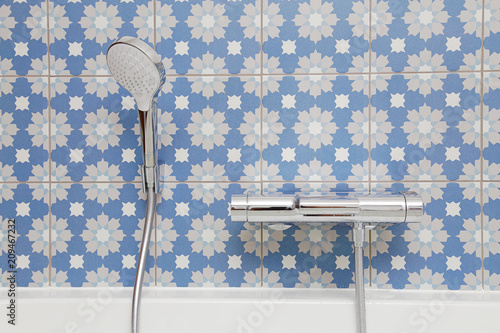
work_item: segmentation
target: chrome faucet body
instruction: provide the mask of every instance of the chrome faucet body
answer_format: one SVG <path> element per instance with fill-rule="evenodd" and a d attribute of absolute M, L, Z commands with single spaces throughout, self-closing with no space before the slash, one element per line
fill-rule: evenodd
<path fill-rule="evenodd" d="M 286 223 L 313 223 L 317 222 L 328 223 L 352 223 L 356 222 L 390 224 L 419 222 L 422 215 L 423 209 L 421 198 L 414 192 L 403 192 L 399 194 L 375 193 L 348 193 L 338 193 L 321 196 L 310 196 L 288 195 L 265 196 L 233 195 L 231 199 L 231 218 L 233 222 L 263 222 Z"/>

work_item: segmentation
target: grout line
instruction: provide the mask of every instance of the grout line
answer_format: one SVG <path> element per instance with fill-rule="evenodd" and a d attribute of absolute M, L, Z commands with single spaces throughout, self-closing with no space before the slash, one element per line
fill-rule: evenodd
<path fill-rule="evenodd" d="M 424 75 L 428 74 L 439 75 L 460 74 L 485 73 L 500 73 L 500 69 L 495 69 L 493 70 L 469 70 L 447 71 L 422 71 L 394 72 L 390 71 L 378 72 L 361 72 L 357 73 L 353 72 L 345 73 L 334 72 L 316 73 L 257 73 L 243 73 L 233 74 L 229 73 L 215 74 L 209 74 L 197 73 L 193 74 L 189 73 L 184 74 L 172 73 L 165 73 L 169 77 L 247 77 L 251 77 L 263 75 L 272 77 L 297 76 L 349 76 L 378 75 L 385 75 L 389 76 L 398 75 Z M 73 75 L 63 74 L 51 75 L 51 77 L 66 78 L 82 78 L 86 77 L 91 78 L 98 78 L 105 77 L 112 78 L 112 76 L 99 74 L 92 75 L 86 74 Z M 49 75 L 27 75 L 6 74 L 1 77 L 8 78 L 48 77 Z"/>
<path fill-rule="evenodd" d="M 368 179 L 369 191 L 373 190 L 372 189 L 372 161 L 371 157 L 372 145 L 372 107 L 371 103 L 372 93 L 372 9 L 372 1 L 368 0 L 369 2 L 369 31 L 368 29 L 369 37 L 368 35 L 369 48 L 368 52 L 369 54 L 369 58 L 368 91 L 369 103 L 368 108 L 368 173 Z M 372 269 L 373 271 L 372 263 L 372 231 L 374 230 L 369 230 L 368 237 L 368 249 L 369 271 L 369 287 L 372 287 Z"/>
<path fill-rule="evenodd" d="M 153 0 L 153 41 L 155 52 L 157 49 L 157 10 L 156 12 L 157 4 L 157 0 Z"/>
<path fill-rule="evenodd" d="M 264 183 L 287 183 L 287 181 L 264 181 L 257 180 L 229 181 L 225 180 L 187 181 L 170 180 L 166 181 L 161 181 L 160 184 L 211 184 L 215 183 L 222 184 L 252 184 L 261 185 L 261 191 L 264 187 Z M 142 184 L 141 181 L 69 181 L 19 181 L 12 180 L 8 181 L 1 181 L 5 184 L 50 184 L 48 183 L 57 184 Z M 476 183 L 484 181 L 480 179 L 472 180 L 464 179 L 466 180 L 421 180 L 407 179 L 405 180 L 384 180 L 376 181 L 377 184 L 413 183 Z M 311 181 L 295 180 L 294 184 L 370 184 L 369 180 L 351 181 L 337 181 L 333 180 L 317 181 Z M 500 180 L 496 179 L 497 180 L 483 180 L 491 183 L 500 183 Z"/>
<path fill-rule="evenodd" d="M 158 228 L 158 218 L 157 207 L 159 203 L 157 199 L 155 207 L 154 220 L 154 225 L 153 229 L 154 233 L 154 252 L 153 250 L 154 256 L 154 286 L 158 286 L 158 267 L 157 263 L 158 255 L 158 250 L 157 252 L 158 244 L 157 234 Z M 157 51 L 157 13 L 156 8 L 157 4 L 157 0 L 153 0 L 153 40 L 154 50 Z M 163 201 L 162 200 L 161 194 L 155 194 L 156 197 L 160 197 L 159 201 Z M 161 185 L 160 186 L 161 189 Z"/>
<path fill-rule="evenodd" d="M 442 75 L 457 74 L 478 73 L 482 71 L 478 70 L 471 70 L 446 71 L 404 71 L 400 72 L 390 71 L 384 71 L 376 72 L 378 71 L 354 72 L 349 72 L 345 73 L 341 72 L 325 72 L 321 73 L 305 72 L 284 73 L 284 72 L 263 73 L 264 75 L 281 77 L 286 76 L 356 76 L 372 74 L 383 75 L 418 75 L 429 74 Z M 167 75 L 175 77 L 198 77 L 209 76 L 207 77 L 216 76 L 251 76 L 260 75 L 257 73 L 243 73 L 233 74 L 229 73 L 225 74 L 221 73 L 217 74 L 189 73 L 182 74 L 174 73 L 167 73 Z M 500 72 L 500 70 L 485 70 L 485 72 Z"/>
<path fill-rule="evenodd" d="M 260 114 L 260 148 L 259 146 L 260 154 L 260 176 L 259 174 L 260 182 L 261 194 L 263 194 L 264 187 L 263 180 L 263 166 L 264 162 L 263 158 L 264 136 L 263 130 L 264 112 L 263 102 L 264 92 L 264 77 L 263 73 L 264 69 L 264 53 L 263 49 L 264 37 L 264 2 L 269 0 L 260 0 L 260 67 L 260 106 L 259 110 Z M 263 264 L 264 256 L 264 224 L 260 222 L 260 236 L 261 240 L 260 249 L 261 264 L 260 268 L 260 286 L 263 287 L 264 285 L 263 281 L 264 279 L 264 262 Z"/>
<path fill-rule="evenodd" d="M 484 160 L 483 156 L 484 138 L 484 130 L 483 126 L 484 112 L 484 51 L 485 25 L 485 0 L 482 0 L 482 19 L 481 42 L 481 73 L 480 96 L 480 164 L 481 171 L 480 174 L 480 203 L 481 211 L 480 215 L 481 231 L 481 273 L 482 289 L 485 290 L 485 281 L 484 258 L 484 215 L 483 211 L 484 199 Z"/>
<path fill-rule="evenodd" d="M 480 214 L 481 236 L 481 274 L 482 288 L 484 291 L 485 287 L 485 277 L 484 260 L 484 256 L 485 252 L 484 247 L 485 247 L 484 238 L 484 212 L 483 208 L 485 200 L 484 193 L 484 185 L 482 181 L 480 184 L 480 205 L 481 209 Z"/>
<path fill-rule="evenodd" d="M 48 274 L 48 279 L 49 287 L 53 286 L 52 285 L 52 255 L 53 251 L 52 240 L 52 222 L 53 218 L 52 213 L 52 160 L 51 152 L 52 152 L 51 120 L 52 122 L 51 111 L 51 82 L 51 78 L 50 35 L 50 13 L 49 0 L 46 0 L 46 12 L 47 44 L 47 60 L 48 72 L 47 81 L 48 85 L 47 89 L 48 97 L 47 95 L 48 103 L 47 107 L 48 117 L 48 157 L 49 179 L 48 184 L 49 190 L 48 197 L 49 195 L 49 200 L 48 204 L 49 208 L 48 212 L 49 222 L 49 243 Z"/>
<path fill-rule="evenodd" d="M 154 223 L 153 227 L 154 237 L 153 251 L 154 255 L 154 285 L 158 287 L 158 267 L 157 263 L 158 255 L 158 240 L 157 236 L 158 232 L 158 223 L 159 218 L 157 210 L 158 202 L 163 200 L 162 199 L 161 194 L 155 194 L 156 196 L 160 198 L 160 199 L 156 201 L 154 217 Z"/>

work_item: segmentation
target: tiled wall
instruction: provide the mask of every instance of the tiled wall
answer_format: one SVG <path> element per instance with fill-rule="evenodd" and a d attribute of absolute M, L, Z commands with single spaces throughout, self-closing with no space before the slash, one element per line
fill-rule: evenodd
<path fill-rule="evenodd" d="M 16 218 L 18 236 L 16 248 L 19 286 L 83 286 L 132 285 L 145 210 L 145 197 L 140 188 L 140 136 L 133 98 L 108 75 L 105 59 L 106 47 L 120 35 L 138 36 L 157 48 L 169 75 L 159 98 L 160 152 L 163 191 L 157 207 L 156 232 L 151 244 L 147 284 L 170 287 L 212 286 L 249 287 L 352 287 L 354 266 L 349 228 L 315 224 L 275 232 L 266 226 L 229 223 L 228 202 L 231 195 L 246 192 L 302 192 L 369 189 L 414 190 L 421 194 L 426 205 L 423 223 L 371 232 L 365 252 L 366 283 L 376 288 L 500 290 L 500 78 L 500 2 L 495 0 L 393 0 L 232 1 L 114 0 L 107 1 L 3 0 L 0 6 L 0 193 L 0 212 L 3 232 L 0 273 L 7 269 L 7 219 Z"/>

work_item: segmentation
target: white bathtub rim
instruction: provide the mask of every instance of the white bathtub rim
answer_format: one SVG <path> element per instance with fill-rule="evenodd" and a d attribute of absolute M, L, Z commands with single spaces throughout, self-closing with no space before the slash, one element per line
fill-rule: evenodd
<path fill-rule="evenodd" d="M 156 333 L 191 333 L 195 332 L 214 333 L 296 333 L 311 332 L 322 333 L 345 332 L 356 332 L 356 324 L 353 289 L 297 289 L 275 288 L 183 288 L 146 287 L 144 291 L 141 307 L 141 332 Z M 467 332 L 498 333 L 497 319 L 500 312 L 500 292 L 475 291 L 382 290 L 367 288 L 367 321 L 370 333 L 418 333 Z M 49 287 L 45 288 L 18 288 L 16 302 L 18 309 L 17 326 L 8 325 L 5 319 L 0 322 L 0 332 L 4 333 L 125 333 L 130 332 L 130 315 L 132 299 L 132 288 L 114 287 L 88 287 L 82 288 Z M 6 299 L 7 288 L 0 290 L 0 304 Z"/>
<path fill-rule="evenodd" d="M 352 288 L 347 289 L 277 288 L 232 288 L 188 287 L 184 288 L 164 287 L 143 287 L 143 300 L 170 302 L 233 302 L 237 301 L 250 302 L 271 299 L 279 303 L 296 302 L 312 302 L 353 303 L 355 294 Z M 366 303 L 403 302 L 423 302 L 434 299 L 439 299 L 445 302 L 487 302 L 500 303 L 500 291 L 468 290 L 453 291 L 449 290 L 403 290 L 366 288 Z M 49 287 L 33 288 L 19 287 L 16 291 L 16 298 L 20 301 L 26 301 L 40 299 L 80 299 L 90 297 L 95 297 L 101 294 L 112 294 L 113 298 L 122 299 L 132 299 L 132 287 Z M 0 288 L 0 295 L 7 295 L 8 288 Z"/>

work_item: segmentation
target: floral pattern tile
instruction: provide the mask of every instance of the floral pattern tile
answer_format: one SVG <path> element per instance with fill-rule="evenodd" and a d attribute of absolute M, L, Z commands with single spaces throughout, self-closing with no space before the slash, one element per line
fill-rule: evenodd
<path fill-rule="evenodd" d="M 499 73 L 487 73 L 484 80 L 483 115 L 482 121 L 483 131 L 483 176 L 485 180 L 500 180 L 500 124 L 500 77 Z"/>
<path fill-rule="evenodd" d="M 108 73 L 105 53 L 111 42 L 124 35 L 138 36 L 161 54 L 168 78 L 159 96 L 158 131 L 162 194 L 158 198 L 155 233 L 148 263 L 146 284 L 173 287 L 257 287 L 344 288 L 353 286 L 353 262 L 350 227 L 323 225 L 294 226 L 284 231 L 271 230 L 267 224 L 241 224 L 230 222 L 228 203 L 233 193 L 307 193 L 370 188 L 397 191 L 409 188 L 421 193 L 426 204 L 422 223 L 371 231 L 371 242 L 365 250 L 365 283 L 375 288 L 497 290 L 500 283 L 498 267 L 498 197 L 500 130 L 500 3 L 495 0 L 299 0 L 185 1 L 163 0 L 47 0 L 4 0 L 0 5 L 0 195 L 1 236 L 0 273 L 6 286 L 6 220 L 15 217 L 18 224 L 18 286 L 132 286 L 145 212 L 145 197 L 140 188 L 141 140 L 135 101 Z"/>
<path fill-rule="evenodd" d="M 261 278 L 261 263 L 260 254 L 261 232 L 259 223 L 254 225 L 231 222 L 229 215 L 229 203 L 232 194 L 242 194 L 248 190 L 252 191 L 253 187 L 247 188 L 238 184 L 218 184 L 214 183 L 194 184 L 174 184 L 166 183 L 162 192 L 162 199 L 158 207 L 158 225 L 156 233 L 156 242 L 158 278 L 157 284 L 161 286 L 192 287 L 253 287 L 260 286 Z"/>
<path fill-rule="evenodd" d="M 214 76 L 198 77 L 186 77 L 168 78 L 158 102 L 162 111 L 159 121 L 159 162 L 162 166 L 162 181 L 256 181 L 260 176 L 260 80 L 255 77 L 234 77 Z"/>
<path fill-rule="evenodd" d="M 365 76 L 350 76 L 271 76 L 265 78 L 262 103 L 264 108 L 263 121 L 263 179 L 267 181 L 347 181 L 368 181 L 368 85 Z"/>
<path fill-rule="evenodd" d="M 40 0 L 21 1 L 11 0 L 4 0 L 0 6 L 0 75 L 48 75 L 48 67 L 49 61 L 48 50 L 47 13 L 47 5 L 46 1 Z"/>
<path fill-rule="evenodd" d="M 372 79 L 372 123 L 371 128 L 372 148 L 371 152 L 373 180 L 479 180 L 481 172 L 481 97 L 480 93 L 481 79 L 479 74 L 471 73 L 469 74 L 434 74 L 378 75 Z"/>
<path fill-rule="evenodd" d="M 57 184 L 52 190 L 51 250 L 53 273 L 51 282 L 53 286 L 89 287 L 104 286 L 133 286 L 134 282 L 140 242 L 142 238 L 146 208 L 145 195 L 138 185 L 133 184 L 87 183 L 85 184 Z M 154 285 L 154 248 L 152 239 L 149 255 L 147 261 L 145 283 Z"/>
<path fill-rule="evenodd" d="M 361 1 L 342 0 L 338 1 L 323 1 L 319 0 L 307 1 L 282 1 L 264 0 L 263 49 L 263 73 L 364 73 L 369 71 L 369 0 Z"/>
<path fill-rule="evenodd" d="M 484 286 L 486 290 L 500 290 L 500 214 L 499 210 L 500 204 L 500 183 L 484 183 L 483 204 L 483 221 L 484 263 Z"/>
<path fill-rule="evenodd" d="M 0 103 L 2 107 L 0 111 L 0 181 L 31 181 L 40 182 L 49 180 L 49 144 L 48 79 L 41 77 L 16 78 L 12 77 L 0 77 Z"/>
<path fill-rule="evenodd" d="M 207 0 L 192 2 L 165 0 L 159 0 L 156 4 L 156 17 L 157 25 L 156 34 L 158 42 L 157 49 L 165 58 L 164 63 L 168 74 L 252 74 L 260 72 L 260 63 L 261 7 L 260 0 L 248 0 L 232 2 L 222 2 Z"/>
<path fill-rule="evenodd" d="M 396 183 L 389 189 L 395 192 L 411 190 L 421 195 L 424 203 L 424 215 L 421 223 L 391 226 L 386 229 L 372 231 L 372 285 L 377 288 L 412 289 L 427 289 L 476 290 L 482 288 L 482 278 L 481 207 L 481 188 L 478 182 L 456 183 Z"/>
<path fill-rule="evenodd" d="M 150 43 L 154 41 L 153 0 L 121 1 L 117 0 L 105 1 L 100 0 L 76 1 L 49 0 L 49 13 L 51 68 L 52 75 L 108 75 L 106 64 L 106 49 L 113 41 L 122 36 L 136 36 Z"/>
<path fill-rule="evenodd" d="M 493 0 L 485 0 L 484 3 L 484 70 L 499 70 L 500 68 L 500 2 Z"/>
<path fill-rule="evenodd" d="M 56 78 L 52 84 L 51 113 L 51 143 L 52 177 L 56 181 L 140 181 L 139 166 L 142 162 L 142 155 L 140 145 L 140 131 L 135 103 L 128 93 L 111 78 L 107 77 L 84 77 L 80 78 Z"/>
<path fill-rule="evenodd" d="M 402 2 L 381 0 L 372 0 L 372 70 L 379 72 L 408 72 L 464 71 L 481 70 L 482 1 L 477 0 L 438 1 L 426 0 L 411 0 Z"/>
<path fill-rule="evenodd" d="M 50 238 L 49 203 L 49 184 L 36 183 L 24 184 L 9 184 L 1 183 L 0 188 L 0 201 L 1 235 L 0 266 L 1 286 L 6 287 L 10 285 L 7 271 L 16 271 L 16 284 L 20 287 L 48 287 L 50 283 L 50 271 L 49 260 L 51 247 Z M 16 237 L 15 244 L 15 269 L 9 267 L 8 227 L 9 219 L 15 220 Z"/>

